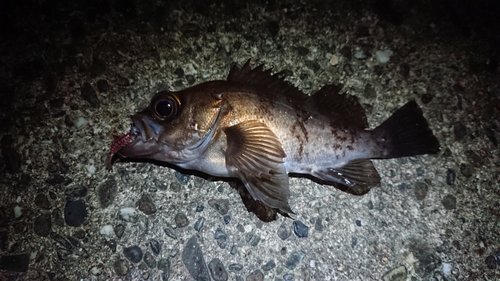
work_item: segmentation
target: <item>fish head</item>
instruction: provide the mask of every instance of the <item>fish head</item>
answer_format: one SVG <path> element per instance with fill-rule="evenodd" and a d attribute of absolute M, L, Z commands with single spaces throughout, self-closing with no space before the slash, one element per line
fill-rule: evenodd
<path fill-rule="evenodd" d="M 198 158 L 206 149 L 217 130 L 218 122 L 221 118 L 222 100 L 220 95 L 205 91 L 197 86 L 180 92 L 161 91 L 152 98 L 148 107 L 130 117 L 132 121 L 130 132 L 120 137 L 116 137 L 111 146 L 107 162 L 108 169 L 111 168 L 113 155 L 123 158 L 130 158 L 151 159 L 180 165 Z"/>

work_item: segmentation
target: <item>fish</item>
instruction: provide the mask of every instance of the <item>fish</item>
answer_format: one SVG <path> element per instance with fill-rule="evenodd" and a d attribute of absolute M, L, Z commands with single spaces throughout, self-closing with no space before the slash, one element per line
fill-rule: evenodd
<path fill-rule="evenodd" d="M 357 97 L 342 91 L 343 84 L 328 84 L 309 96 L 286 80 L 284 72 L 272 73 L 272 69 L 264 69 L 264 64 L 252 68 L 249 60 L 241 67 L 234 64 L 225 80 L 208 81 L 179 91 L 164 90 L 155 94 L 146 108 L 131 116 L 131 130 L 125 134 L 114 138 L 105 165 L 110 171 L 114 162 L 124 159 L 139 159 L 153 162 L 158 161 L 186 170 L 195 171 L 218 178 L 236 179 L 241 181 L 253 199 L 283 214 L 294 214 L 289 204 L 290 193 L 289 176 L 296 176 L 309 178 L 323 185 L 329 185 L 354 195 L 363 195 L 381 183 L 381 178 L 370 159 L 386 159 L 439 153 L 439 143 L 416 101 L 411 100 L 394 112 L 389 118 L 373 129 L 369 129 L 365 112 Z"/>

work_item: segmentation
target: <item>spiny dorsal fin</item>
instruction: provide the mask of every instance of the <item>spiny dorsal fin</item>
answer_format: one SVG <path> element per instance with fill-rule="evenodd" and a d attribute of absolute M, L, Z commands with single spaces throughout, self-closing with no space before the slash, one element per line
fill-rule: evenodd
<path fill-rule="evenodd" d="M 270 98 L 277 99 L 283 98 L 287 101 L 295 103 L 300 103 L 305 101 L 309 97 L 290 83 L 284 80 L 286 75 L 283 71 L 271 75 L 272 69 L 264 70 L 264 66 L 260 65 L 252 69 L 250 65 L 250 60 L 249 60 L 240 68 L 235 64 L 231 69 L 226 80 L 232 82 L 237 82 L 262 88 L 266 91 L 259 92 L 258 94 L 266 96 L 268 94 Z"/>
<path fill-rule="evenodd" d="M 335 127 L 345 127 L 363 129 L 367 128 L 368 124 L 364 110 L 356 97 L 346 93 L 340 94 L 343 84 L 333 85 L 324 85 L 322 88 L 311 96 L 309 100 L 310 106 L 319 111 L 320 114 L 330 119 L 331 125 Z"/>

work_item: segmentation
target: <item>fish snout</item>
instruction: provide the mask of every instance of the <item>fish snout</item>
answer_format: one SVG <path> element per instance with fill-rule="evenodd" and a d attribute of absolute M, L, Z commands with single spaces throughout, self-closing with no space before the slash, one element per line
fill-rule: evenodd
<path fill-rule="evenodd" d="M 144 142 L 154 140 L 158 140 L 160 135 L 164 128 L 153 119 L 145 115 L 137 114 L 132 116 L 131 115 L 132 125 L 130 133 L 141 137 Z"/>

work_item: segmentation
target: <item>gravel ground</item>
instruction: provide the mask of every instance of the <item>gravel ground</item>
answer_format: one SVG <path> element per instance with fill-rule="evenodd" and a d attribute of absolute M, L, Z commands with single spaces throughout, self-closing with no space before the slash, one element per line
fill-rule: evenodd
<path fill-rule="evenodd" d="M 500 280 L 500 156 L 498 142 L 500 135 L 500 79 L 498 41 L 498 4 L 460 4 L 455 1 L 409 4 L 398 1 L 290 1 L 247 4 L 237 1 L 214 1 L 203 4 L 183 0 L 181 4 L 157 1 L 85 2 L 9 1 L 2 2 L 0 89 L 2 101 L 0 108 L 0 280 L 413 280 Z M 128 116 L 145 107 L 154 93 L 162 89 L 178 90 L 206 81 L 225 78 L 233 62 L 241 65 L 249 59 L 275 71 L 287 71 L 287 80 L 309 94 L 326 84 L 343 83 L 345 91 L 360 98 L 372 129 L 386 119 L 393 110 L 413 99 L 418 102 L 442 147 L 438 155 L 374 161 L 382 179 L 381 185 L 360 198 L 305 179 L 291 178 L 291 207 L 296 213 L 293 219 L 281 216 L 266 224 L 246 209 L 237 191 L 226 182 L 209 180 L 164 166 L 141 162 L 116 163 L 112 172 L 106 171 L 104 162 L 114 135 L 126 133 L 130 123 Z"/>

